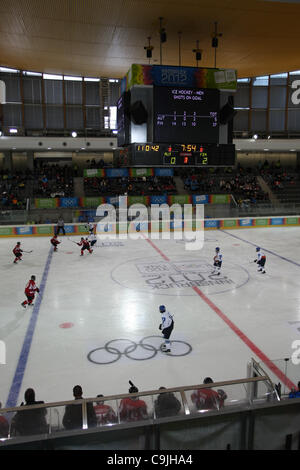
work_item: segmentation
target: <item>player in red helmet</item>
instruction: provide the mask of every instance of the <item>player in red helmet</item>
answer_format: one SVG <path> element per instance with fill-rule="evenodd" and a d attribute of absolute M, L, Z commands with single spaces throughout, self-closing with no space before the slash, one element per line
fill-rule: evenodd
<path fill-rule="evenodd" d="M 22 305 L 25 309 L 27 305 L 31 305 L 30 306 L 34 305 L 33 302 L 35 295 L 36 292 L 40 292 L 38 287 L 37 287 L 35 283 L 36 277 L 35 275 L 32 275 L 31 278 L 26 285 L 25 290 L 25 294 L 27 298 L 27 300 L 23 301 L 21 305 Z"/>
<path fill-rule="evenodd" d="M 81 256 L 83 256 L 85 250 L 87 249 L 89 251 L 90 255 L 93 251 L 91 248 L 90 244 L 87 238 L 85 238 L 81 237 L 81 241 L 76 245 L 83 247 L 81 249 Z"/>
<path fill-rule="evenodd" d="M 17 263 L 17 261 L 21 261 L 23 254 L 22 256 L 23 250 L 21 248 L 21 242 L 17 242 L 17 243 L 13 250 L 13 255 L 14 253 L 15 257 L 14 263 Z"/>
<path fill-rule="evenodd" d="M 54 235 L 52 239 L 51 238 L 50 242 L 53 246 L 54 247 L 54 251 L 57 251 L 57 245 L 61 243 L 57 238 L 57 235 Z"/>

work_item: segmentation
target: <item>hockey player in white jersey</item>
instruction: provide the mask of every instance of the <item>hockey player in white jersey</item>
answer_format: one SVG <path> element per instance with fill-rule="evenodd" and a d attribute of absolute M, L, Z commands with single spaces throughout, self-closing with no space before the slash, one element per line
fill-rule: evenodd
<path fill-rule="evenodd" d="M 256 249 L 257 255 L 257 259 L 254 260 L 254 262 L 256 262 L 259 267 L 258 270 L 258 272 L 260 272 L 264 274 L 266 272 L 264 268 L 266 261 L 266 257 L 263 251 L 261 251 L 260 247 L 257 247 Z"/>
<path fill-rule="evenodd" d="M 92 247 L 96 244 L 97 240 L 97 236 L 93 233 L 90 233 L 88 237 L 88 239 L 90 243 L 91 247 Z"/>
<path fill-rule="evenodd" d="M 88 231 L 90 235 L 94 233 L 94 230 L 95 226 L 93 222 L 89 222 L 89 223 L 85 225 L 85 226 Z"/>
<path fill-rule="evenodd" d="M 222 264 L 223 257 L 220 251 L 220 248 L 218 247 L 215 248 L 216 253 L 213 259 L 214 263 L 214 271 L 211 273 L 214 274 L 220 275 L 220 272 Z"/>
<path fill-rule="evenodd" d="M 160 314 L 161 312 L 162 321 L 160 325 L 159 324 L 159 328 L 162 332 L 165 342 L 162 346 L 161 350 L 167 353 L 171 352 L 170 345 L 170 338 L 174 325 L 173 315 L 170 314 L 170 312 L 166 311 L 166 307 L 162 304 L 159 308 Z"/>

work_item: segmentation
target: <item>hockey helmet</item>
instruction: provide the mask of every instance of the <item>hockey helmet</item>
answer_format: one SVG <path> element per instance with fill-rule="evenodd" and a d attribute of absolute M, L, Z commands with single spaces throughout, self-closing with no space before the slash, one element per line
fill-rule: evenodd
<path fill-rule="evenodd" d="M 159 308 L 160 313 L 164 313 L 166 310 L 165 306 L 163 305 L 162 304 Z"/>
<path fill-rule="evenodd" d="M 256 247 L 256 252 L 260 251 L 260 247 Z"/>
<path fill-rule="evenodd" d="M 218 248 L 217 246 L 215 250 L 217 251 L 215 252 L 217 252 L 221 251 L 220 250 L 219 246 Z"/>

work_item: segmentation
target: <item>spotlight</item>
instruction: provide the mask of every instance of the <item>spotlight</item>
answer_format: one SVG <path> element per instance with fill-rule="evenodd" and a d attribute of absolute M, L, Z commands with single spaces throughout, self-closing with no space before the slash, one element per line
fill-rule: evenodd
<path fill-rule="evenodd" d="M 193 49 L 194 54 L 195 52 L 196 61 L 200 61 L 202 58 L 202 50 L 200 49 Z"/>
<path fill-rule="evenodd" d="M 74 131 L 71 133 L 72 137 L 75 137 L 73 138 L 77 137 L 77 132 Z"/>
<path fill-rule="evenodd" d="M 11 134 L 17 134 L 18 132 L 19 131 L 15 128 L 10 128 L 9 131 Z"/>
<path fill-rule="evenodd" d="M 1 130 L 0 129 L 0 138 L 3 134 Z"/>
<path fill-rule="evenodd" d="M 258 139 L 258 135 L 256 134 L 254 134 L 253 137 L 254 140 L 257 140 Z"/>
<path fill-rule="evenodd" d="M 145 45 L 144 50 L 146 50 L 146 57 L 150 59 L 151 57 L 152 59 L 152 51 L 154 48 L 150 43 L 151 37 L 148 37 L 148 46 L 146 46 Z"/>
<path fill-rule="evenodd" d="M 212 46 L 213 48 L 217 48 L 218 46 L 218 39 L 217 37 L 213 37 L 212 40 Z"/>

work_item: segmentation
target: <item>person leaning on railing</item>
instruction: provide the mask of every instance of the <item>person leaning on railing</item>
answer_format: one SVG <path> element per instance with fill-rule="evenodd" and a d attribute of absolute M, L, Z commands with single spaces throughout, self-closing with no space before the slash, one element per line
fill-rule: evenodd
<path fill-rule="evenodd" d="M 43 434 L 48 432 L 48 425 L 46 419 L 47 410 L 43 407 L 34 409 L 18 411 L 15 415 L 12 420 L 11 427 L 11 434 L 16 436 L 20 435 L 24 435 Z M 25 392 L 24 396 L 25 404 L 22 402 L 20 406 L 25 408 L 27 406 L 42 404 L 45 402 L 43 401 L 35 401 L 35 392 L 32 388 L 28 388 Z"/>
<path fill-rule="evenodd" d="M 63 424 L 64 428 L 68 430 L 73 429 L 78 429 L 82 428 L 83 424 L 82 413 L 82 404 L 72 405 L 73 404 L 65 406 L 65 412 L 63 418 Z M 86 404 L 87 416 L 87 420 L 88 428 L 96 426 L 97 422 L 96 414 L 95 413 L 92 402 L 87 402 Z M 73 389 L 73 395 L 76 400 L 83 400 L 83 393 L 82 389 L 80 385 L 76 385 Z"/>
<path fill-rule="evenodd" d="M 178 415 L 181 409 L 181 405 L 180 401 L 176 398 L 174 394 L 170 392 L 166 392 L 159 394 L 158 398 L 154 401 L 155 413 L 156 418 L 168 417 Z M 160 387 L 159 390 L 165 390 L 165 387 Z"/>

